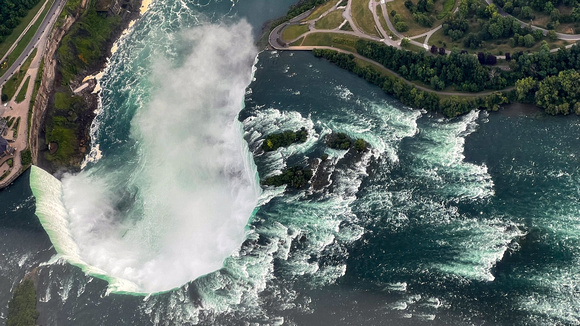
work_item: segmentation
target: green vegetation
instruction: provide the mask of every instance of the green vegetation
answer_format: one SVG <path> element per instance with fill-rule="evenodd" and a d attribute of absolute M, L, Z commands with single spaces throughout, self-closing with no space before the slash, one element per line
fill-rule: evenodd
<path fill-rule="evenodd" d="M 369 35 L 374 36 L 381 38 L 382 37 L 376 29 L 372 13 L 368 7 L 369 0 L 351 0 L 351 10 L 353 19 L 355 24 L 365 33 Z"/>
<path fill-rule="evenodd" d="M 16 118 L 14 117 L 10 117 L 8 120 L 7 124 L 8 128 L 11 128 Z"/>
<path fill-rule="evenodd" d="M 294 42 L 290 43 L 290 46 L 298 46 L 302 45 L 303 40 L 304 42 L 304 37 L 302 37 L 298 39 Z"/>
<path fill-rule="evenodd" d="M 282 38 L 286 41 L 292 41 L 297 38 L 301 35 L 309 31 L 308 25 L 307 24 L 304 24 L 300 25 L 291 25 L 285 28 L 282 32 Z"/>
<path fill-rule="evenodd" d="M 330 148 L 337 149 L 346 150 L 350 148 L 352 143 L 352 140 L 344 133 L 338 133 L 336 134 L 332 134 L 327 137 L 326 143 Z"/>
<path fill-rule="evenodd" d="M 286 147 L 294 143 L 302 143 L 306 141 L 308 134 L 304 127 L 297 131 L 290 131 L 290 130 L 278 133 L 271 134 L 267 136 L 262 145 L 263 151 L 274 151 L 281 147 Z"/>
<path fill-rule="evenodd" d="M 14 163 L 13 158 L 11 158 L 7 160 L 6 161 L 5 163 L 11 168 L 12 168 Z"/>
<path fill-rule="evenodd" d="M 53 154 L 45 153 L 45 158 L 50 161 L 63 164 L 67 164 L 72 156 L 74 155 L 78 147 L 78 138 L 76 132 L 78 124 L 70 122 L 67 118 L 60 116 L 55 116 L 47 123 L 46 142 L 48 144 L 54 141 L 58 146 L 58 150 Z"/>
<path fill-rule="evenodd" d="M 22 118 L 18 117 L 15 122 L 13 129 L 13 134 L 14 138 L 17 138 L 17 135 L 19 130 L 20 124 L 20 119 Z"/>
<path fill-rule="evenodd" d="M 4 74 L 7 69 L 13 64 L 31 41 L 34 35 L 38 29 L 43 20 L 47 14 L 54 0 L 50 0 L 50 1 L 45 7 L 45 8 L 36 21 L 26 33 L 18 43 L 14 49 L 4 62 L 0 64 L 0 75 Z M 11 40 L 10 44 L 9 44 L 4 51 L 4 55 L 6 52 L 15 41 L 18 37 L 20 33 L 16 36 L 10 35 L 5 42 L 7 43 Z M 21 29 L 24 30 L 26 26 Z"/>
<path fill-rule="evenodd" d="M 3 11 L 0 11 L 0 43 L 4 42 L 11 33 L 22 23 L 26 23 L 21 31 L 26 27 L 32 18 L 29 19 L 27 24 L 26 19 L 22 20 L 29 13 L 33 15 L 35 14 L 30 11 L 38 4 L 39 0 L 20 0 L 16 1 L 12 0 L 0 0 L 0 7 Z"/>
<path fill-rule="evenodd" d="M 31 96 L 28 115 L 28 132 L 30 135 L 32 118 L 33 109 L 37 96 L 40 86 L 42 78 L 44 67 L 44 60 L 41 60 L 39 69 L 38 70 L 35 80 L 34 85 L 33 92 Z M 26 136 L 29 137 L 29 135 Z"/>
<path fill-rule="evenodd" d="M 573 111 L 580 116 L 580 85 L 578 82 L 580 79 L 580 73 L 575 70 L 566 70 L 561 72 L 556 76 L 550 76 L 539 82 L 530 77 L 516 81 L 516 91 L 519 101 L 534 103 L 540 107 L 545 109 L 546 113 L 554 115 L 559 114 L 567 115 Z"/>
<path fill-rule="evenodd" d="M 7 30 L 0 27 L 1 30 L 0 35 L 0 58 L 4 56 L 8 50 L 14 43 L 32 20 L 36 14 L 42 6 L 44 1 L 33 0 L 29 2 L 37 2 L 27 13 L 25 17 L 20 20 L 20 23 L 6 34 Z M 7 19 L 0 23 L 0 26 L 4 26 L 9 21 Z M 0 7 L 4 8 L 4 1 L 0 1 Z M 4 19 L 4 12 L 1 13 L 0 19 Z M 7 10 L 6 14 L 10 16 Z M 16 16 L 13 18 L 18 19 Z"/>
<path fill-rule="evenodd" d="M 413 10 L 420 4 L 404 0 L 395 0 L 393 1 L 387 2 L 387 9 L 390 16 L 390 19 L 397 30 L 402 33 L 408 36 L 412 36 L 421 34 L 431 29 L 431 27 L 419 24 L 415 19 Z M 435 13 L 435 4 L 439 5 L 440 0 L 435 3 L 431 0 L 432 5 L 430 13 L 418 12 L 421 18 L 425 17 L 429 17 L 431 26 L 435 26 L 435 20 L 431 13 L 431 12 Z M 420 7 L 423 8 L 425 7 L 422 2 Z M 408 8 L 413 8 L 412 10 Z"/>
<path fill-rule="evenodd" d="M 55 24 L 55 27 L 61 27 L 64 22 L 67 16 L 74 16 L 81 6 L 81 1 L 83 0 L 68 0 L 65 4 L 65 5 Z"/>
<path fill-rule="evenodd" d="M 30 80 L 30 76 L 28 76 L 21 88 L 16 98 L 16 102 L 19 103 L 20 103 L 25 100 L 26 93 L 28 88 L 28 85 Z"/>
<path fill-rule="evenodd" d="M 364 65 L 357 62 L 352 54 L 345 54 L 330 50 L 317 49 L 313 51 L 315 56 L 324 58 L 336 64 L 340 67 L 348 70 L 356 74 L 371 83 L 381 87 L 384 92 L 397 98 L 403 103 L 413 107 L 441 113 L 448 117 L 455 117 L 477 108 L 491 110 L 498 110 L 500 105 L 509 103 L 508 95 L 500 92 L 495 92 L 489 95 L 476 97 L 466 97 L 460 98 L 456 96 L 444 97 L 432 92 L 418 89 L 411 83 L 389 73 L 386 73 L 378 67 L 367 63 Z M 406 53 L 415 54 L 411 52 L 398 50 Z"/>
<path fill-rule="evenodd" d="M 533 21 L 533 24 L 550 29 L 555 29 L 565 33 L 578 33 L 578 23 L 580 23 L 580 2 L 577 0 L 553 0 L 549 1 L 541 0 L 531 0 L 527 1 L 517 0 L 498 0 L 493 2 L 498 6 L 502 8 L 508 13 L 524 21 Z"/>
<path fill-rule="evenodd" d="M 444 0 L 443 7 L 443 11 L 437 15 L 437 19 L 440 20 L 445 18 L 449 14 L 450 14 L 453 9 L 455 4 L 455 0 Z"/>
<path fill-rule="evenodd" d="M 83 101 L 81 96 L 72 96 L 68 93 L 58 92 L 56 93 L 55 94 L 55 99 L 54 106 L 56 109 L 63 110 L 67 110 L 71 108 L 77 104 L 82 104 Z"/>
<path fill-rule="evenodd" d="M 409 43 L 409 44 L 405 46 L 405 49 L 410 51 L 419 52 L 424 52 L 426 51 L 425 48 L 422 47 L 414 44 Z"/>
<path fill-rule="evenodd" d="M 105 55 L 105 44 L 112 35 L 113 30 L 118 27 L 121 21 L 121 17 L 117 16 L 113 17 L 98 14 L 95 9 L 95 1 L 93 0 L 90 7 L 85 15 L 76 23 L 72 27 L 69 33 L 64 37 L 58 50 L 58 57 L 60 61 L 60 72 L 63 78 L 62 83 L 66 85 L 80 72 L 94 65 Z"/>
<path fill-rule="evenodd" d="M 20 152 L 21 160 L 21 162 L 23 169 L 27 168 L 28 166 L 32 164 L 32 157 L 30 149 L 27 148 L 26 150 Z"/>
<path fill-rule="evenodd" d="M 391 31 L 386 22 L 384 15 L 383 16 L 382 6 L 378 5 L 377 8 L 377 14 L 379 18 L 379 22 L 381 25 L 383 29 L 383 30 L 387 32 L 389 37 L 394 40 L 398 39 L 392 31 Z"/>
<path fill-rule="evenodd" d="M 6 178 L 11 172 L 10 168 L 9 170 L 7 170 L 1 177 L 0 175 L 0 180 L 2 180 Z"/>
<path fill-rule="evenodd" d="M 22 65 L 18 71 L 5 83 L 2 89 L 2 94 L 10 100 L 15 94 L 19 86 L 22 82 L 29 68 L 31 63 L 36 55 L 37 51 L 36 48 Z"/>
<path fill-rule="evenodd" d="M 105 14 L 98 14 L 95 8 L 96 0 L 91 0 L 87 9 L 73 26 L 63 39 L 57 51 L 57 56 L 59 63 L 57 67 L 59 73 L 62 77 L 60 85 L 56 85 L 56 90 L 54 96 L 49 102 L 50 107 L 47 113 L 45 124 L 46 128 L 45 139 L 45 144 L 56 143 L 56 147 L 51 148 L 52 153 L 45 152 L 44 157 L 56 166 L 73 166 L 80 162 L 87 118 L 91 113 L 86 110 L 86 106 L 82 98 L 74 95 L 69 86 L 71 80 L 90 69 L 94 69 L 99 66 L 106 54 L 107 44 L 113 35 L 114 31 L 120 26 L 121 20 L 120 16 L 111 17 Z M 67 15 L 78 14 L 81 0 L 69 0 L 66 5 L 60 18 L 60 24 Z"/>
<path fill-rule="evenodd" d="M 506 52 L 519 51 L 518 47 L 525 49 L 539 48 L 540 42 L 545 39 L 542 31 L 524 27 L 513 17 L 499 15 L 496 5 L 486 5 L 482 2 L 478 0 L 461 0 L 458 12 L 444 21 L 442 31 L 443 35 L 439 34 L 434 36 L 430 43 L 439 46 L 448 47 L 446 46 L 470 49 L 474 50 L 479 49 L 483 49 L 500 55 Z M 547 39 L 553 42 L 557 40 L 553 35 Z"/>
<path fill-rule="evenodd" d="M 353 142 L 353 141 L 347 134 L 343 133 L 333 133 L 327 137 L 326 142 L 327 146 L 334 149 L 347 150 L 351 148 L 354 144 L 354 148 L 359 152 L 365 151 L 367 149 L 368 145 L 364 140 L 360 138 Z"/>
<path fill-rule="evenodd" d="M 320 17 L 323 13 L 329 10 L 336 4 L 336 0 L 330 0 L 332 1 L 327 0 L 323 1 L 319 0 L 318 1 L 314 1 L 310 0 L 312 1 L 306 1 L 304 5 L 307 3 L 317 3 L 313 5 L 312 5 L 305 10 L 302 12 L 304 12 L 310 9 L 315 6 L 319 6 L 307 17 L 302 21 L 306 21 L 316 19 Z M 293 19 L 294 16 L 289 17 Z"/>
<path fill-rule="evenodd" d="M 312 33 L 307 36 L 301 45 L 308 46 L 329 46 L 338 48 L 353 52 L 356 52 L 356 43 L 358 39 L 356 36 L 344 34 L 332 33 Z"/>
<path fill-rule="evenodd" d="M 359 54 L 376 61 L 387 68 L 397 73 L 409 81 L 417 81 L 433 85 L 436 90 L 441 90 L 448 86 L 454 86 L 458 91 L 477 92 L 487 89 L 502 89 L 508 86 L 509 73 L 482 65 L 475 56 L 467 54 L 461 54 L 457 50 L 448 55 L 430 55 L 423 51 L 417 52 L 403 51 L 393 47 L 360 39 L 356 42 L 356 47 Z"/>
<path fill-rule="evenodd" d="M 30 280 L 25 280 L 15 288 L 13 296 L 8 307 L 8 314 L 6 324 L 8 326 L 31 326 L 36 325 L 36 320 L 39 315 L 38 311 L 36 309 L 36 291 L 34 283 Z"/>
<path fill-rule="evenodd" d="M 303 187 L 307 185 L 311 178 L 312 178 L 313 174 L 311 169 L 299 166 L 295 166 L 287 169 L 282 172 L 282 174 L 274 176 L 267 178 L 262 183 L 267 186 L 281 186 L 285 184 L 293 188 L 298 189 Z"/>
<path fill-rule="evenodd" d="M 346 22 L 340 29 L 340 30 L 349 31 L 353 31 L 352 27 L 351 27 L 349 22 Z"/>
<path fill-rule="evenodd" d="M 331 12 L 324 17 L 319 20 L 315 23 L 315 27 L 318 29 L 334 29 L 339 27 L 344 20 L 344 19 L 342 15 L 344 11 L 345 10 L 336 10 Z"/>

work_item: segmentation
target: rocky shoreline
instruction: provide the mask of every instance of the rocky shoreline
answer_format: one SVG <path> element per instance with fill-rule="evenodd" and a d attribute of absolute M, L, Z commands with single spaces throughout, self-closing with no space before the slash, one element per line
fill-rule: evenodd
<path fill-rule="evenodd" d="M 84 105 L 83 109 L 74 121 L 80 124 L 81 133 L 77 134 L 78 150 L 66 163 L 57 163 L 48 161 L 44 155 L 54 149 L 54 144 L 51 149 L 46 142 L 47 123 L 46 119 L 51 110 L 54 110 L 54 99 L 57 87 L 61 82 L 63 77 L 59 72 L 59 65 L 57 52 L 63 39 L 82 15 L 89 7 L 89 0 L 83 0 L 73 16 L 68 16 L 61 26 L 54 28 L 49 38 L 47 47 L 44 57 L 44 69 L 41 83 L 36 101 L 34 105 L 30 137 L 30 146 L 34 164 L 52 173 L 75 172 L 80 171 L 80 166 L 90 147 L 90 128 L 99 104 L 99 92 L 93 92 L 98 82 L 94 79 L 84 81 L 87 76 L 96 75 L 104 70 L 108 61 L 112 54 L 112 49 L 114 45 L 131 23 L 140 17 L 141 13 L 139 9 L 142 4 L 143 0 L 131 0 L 129 8 L 120 13 L 121 22 L 113 31 L 106 41 L 104 54 L 90 66 L 77 73 L 68 85 L 72 89 L 76 89 L 87 82 L 86 89 L 75 94 L 81 97 Z"/>

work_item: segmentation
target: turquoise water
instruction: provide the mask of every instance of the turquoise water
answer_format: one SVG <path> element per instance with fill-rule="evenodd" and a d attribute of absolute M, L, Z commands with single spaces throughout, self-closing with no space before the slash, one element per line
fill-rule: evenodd
<path fill-rule="evenodd" d="M 249 32 L 249 26 L 260 27 L 267 15 L 277 16 L 290 4 L 254 1 L 205 3 L 157 1 L 120 46 L 103 79 L 102 108 L 93 125 L 93 154 L 82 174 L 57 180 L 34 168 L 29 179 L 37 203 L 9 211 L 7 216 L 28 216 L 35 209 L 59 256 L 10 265 L 12 280 L 39 261 L 49 261 L 38 270 L 41 323 L 97 325 L 141 324 L 169 325 L 254 323 L 273 325 L 491 324 L 513 325 L 579 324 L 579 229 L 579 120 L 574 117 L 547 117 L 537 112 L 504 111 L 492 114 L 476 111 L 451 121 L 406 107 L 360 79 L 307 53 L 258 52 L 251 43 L 257 32 Z M 320 190 L 260 189 L 257 178 L 273 175 L 290 166 L 307 163 L 327 153 L 327 185 Z M 302 127 L 308 129 L 309 141 L 265 154 L 259 148 L 267 133 Z M 372 149 L 361 156 L 326 148 L 323 138 L 331 132 L 342 132 L 367 141 Z M 14 252 L 10 261 L 18 261 L 21 252 Z M 27 190 L 18 188 L 24 198 L 31 198 Z"/>

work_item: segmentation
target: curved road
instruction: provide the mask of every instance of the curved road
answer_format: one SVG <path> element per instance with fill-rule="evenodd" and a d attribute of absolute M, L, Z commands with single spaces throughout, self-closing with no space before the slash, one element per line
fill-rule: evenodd
<path fill-rule="evenodd" d="M 46 39 L 61 10 L 66 2 L 66 0 L 55 0 L 55 1 L 39 27 L 30 43 L 29 43 L 21 54 L 10 68 L 6 72 L 3 76 L 0 77 L 0 87 L 17 71 L 36 47 L 41 39 Z"/>

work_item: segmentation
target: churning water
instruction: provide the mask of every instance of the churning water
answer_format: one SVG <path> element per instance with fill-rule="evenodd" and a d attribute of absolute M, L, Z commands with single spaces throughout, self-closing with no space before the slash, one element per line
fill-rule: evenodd
<path fill-rule="evenodd" d="M 536 114 L 489 114 L 475 111 L 452 121 L 405 107 L 366 82 L 306 53 L 255 52 L 250 25 L 238 18 L 243 14 L 258 29 L 263 18 L 250 14 L 256 8 L 286 10 L 257 0 L 237 2 L 184 2 L 159 0 L 121 44 L 103 78 L 102 108 L 93 127 L 93 156 L 82 173 L 59 180 L 34 167 L 29 178 L 36 201 L 36 212 L 59 257 L 38 269 L 41 324 L 113 325 L 118 324 L 188 325 L 193 324 L 409 324 L 579 324 L 580 193 L 579 189 L 580 125 L 576 118 L 554 118 Z M 258 177 L 275 175 L 288 166 L 308 164 L 325 153 L 329 157 L 320 172 L 323 186 L 297 191 L 281 187 L 260 189 Z M 307 128 L 309 140 L 273 152 L 261 153 L 260 145 L 269 132 Z M 369 142 L 371 150 L 361 155 L 326 148 L 323 140 L 330 132 L 342 132 Z M 9 263 L 12 279 L 40 260 L 37 247 L 31 247 L 24 264 Z M 31 211 L 28 204 L 7 215 Z"/>

